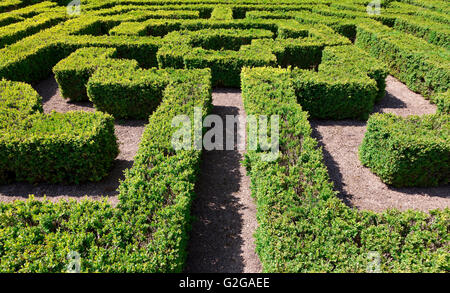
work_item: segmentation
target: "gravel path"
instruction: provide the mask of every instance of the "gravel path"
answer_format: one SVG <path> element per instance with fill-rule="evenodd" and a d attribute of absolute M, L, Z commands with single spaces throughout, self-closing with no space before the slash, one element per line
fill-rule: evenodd
<path fill-rule="evenodd" d="M 118 139 L 120 152 L 116 160 L 113 168 L 108 176 L 99 182 L 84 183 L 79 185 L 47 184 L 39 184 L 35 185 L 26 183 L 16 183 L 5 185 L 0 185 L 0 201 L 6 202 L 21 199 L 19 200 L 27 199 L 29 194 L 34 194 L 37 199 L 39 199 L 46 195 L 48 200 L 55 201 L 70 198 L 80 200 L 87 196 L 91 199 L 99 200 L 103 197 L 108 196 L 108 200 L 111 204 L 116 205 L 118 200 L 117 196 L 118 194 L 117 189 L 119 185 L 119 180 L 123 179 L 123 171 L 132 166 L 134 157 L 137 151 L 141 137 L 147 122 L 139 120 L 127 120 L 125 121 L 116 121 L 115 126 L 115 132 Z M 52 111 L 60 112 L 75 111 L 75 110 L 93 112 L 95 110 L 90 102 L 76 103 L 69 103 L 62 98 L 56 82 L 54 78 L 51 77 L 33 86 L 43 98 L 44 113 L 49 113 Z"/>
<path fill-rule="evenodd" d="M 311 123 L 314 130 L 314 135 L 319 141 L 323 147 L 324 157 L 331 178 L 334 182 L 336 189 L 340 192 L 340 196 L 348 205 L 359 209 L 372 210 L 378 212 L 391 208 L 402 210 L 413 209 L 427 211 L 431 209 L 450 207 L 450 186 L 431 188 L 394 188 L 386 185 L 367 168 L 363 167 L 358 158 L 358 148 L 362 141 L 366 128 L 366 123 L 361 121 L 332 121 L 316 120 Z M 390 75 L 387 80 L 386 95 L 375 108 L 374 112 L 388 112 L 403 116 L 428 114 L 436 111 L 435 105 L 431 104 L 420 95 L 411 91 L 403 84 Z"/>
<path fill-rule="evenodd" d="M 255 247 L 253 235 L 257 226 L 256 217 L 256 207 L 250 193 L 250 180 L 246 173 L 245 169 L 240 163 L 243 158 L 243 151 L 235 150 L 220 150 L 204 151 L 199 181 L 196 187 L 197 197 L 193 205 L 194 222 L 189 243 L 189 253 L 186 271 L 191 273 L 200 272 L 254 273 L 261 272 L 261 265 L 255 251 Z M 221 116 L 224 120 L 225 115 L 245 115 L 240 92 L 236 90 L 224 89 L 216 89 L 213 94 L 213 113 Z"/>

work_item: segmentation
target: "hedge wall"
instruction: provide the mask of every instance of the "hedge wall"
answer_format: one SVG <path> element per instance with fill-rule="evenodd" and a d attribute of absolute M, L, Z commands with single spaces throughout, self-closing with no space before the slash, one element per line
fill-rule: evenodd
<path fill-rule="evenodd" d="M 70 112 L 63 114 L 59 113 L 41 114 L 40 97 L 28 84 L 2 81 L 0 89 L 1 100 L 1 116 L 14 119 L 10 124 L 2 122 L 0 130 L 0 182 L 4 183 L 12 181 L 42 182 L 59 183 L 77 183 L 83 181 L 98 181 L 107 175 L 119 150 L 114 132 L 114 124 L 111 116 L 101 113 Z"/>
<path fill-rule="evenodd" d="M 423 40 L 405 33 L 399 32 L 375 22 L 361 22 L 357 28 L 357 36 L 355 44 L 371 53 L 374 57 L 379 58 L 385 62 L 389 67 L 392 74 L 397 77 L 408 86 L 411 90 L 421 93 L 427 97 L 433 96 L 434 94 L 447 91 L 450 84 L 450 76 L 448 68 L 450 68 L 450 61 L 447 50 L 430 44 Z"/>
<path fill-rule="evenodd" d="M 375 114 L 370 117 L 364 139 L 360 147 L 360 159 L 363 165 L 367 166 L 386 183 L 395 187 L 416 186 L 435 186 L 448 184 L 450 176 L 450 115 L 438 115 L 410 116 L 406 118 L 399 117 L 392 114 Z"/>
<path fill-rule="evenodd" d="M 121 183 L 119 196 L 120 202 L 115 209 L 106 202 L 84 200 L 79 203 L 72 201 L 63 201 L 56 203 L 34 200 L 0 203 L 0 272 L 66 272 L 68 263 L 67 256 L 71 250 L 80 254 L 81 272 L 180 272 L 183 268 L 186 256 L 186 246 L 190 221 L 190 206 L 194 193 L 194 185 L 199 166 L 200 151 L 174 151 L 171 145 L 171 135 L 176 129 L 171 126 L 171 120 L 176 115 L 188 115 L 192 119 L 194 106 L 201 107 L 203 116 L 208 114 L 211 108 L 211 76 L 209 70 L 200 70 L 180 71 L 165 90 L 162 104 L 152 115 L 146 128 L 133 167 L 127 171 L 125 180 Z"/>
<path fill-rule="evenodd" d="M 246 114 L 263 115 L 280 115 L 280 157 L 275 161 L 262 161 L 260 152 L 250 151 L 246 157 L 245 163 L 251 179 L 252 195 L 256 198 L 258 226 L 256 234 L 256 251 L 262 263 L 264 272 L 367 272 L 367 266 L 370 260 L 368 253 L 373 252 L 380 254 L 380 271 L 385 272 L 448 272 L 448 221 L 450 214 L 450 209 L 430 211 L 430 214 L 416 211 L 402 212 L 391 210 L 379 214 L 351 209 L 336 197 L 325 166 L 321 150 L 311 135 L 311 128 L 307 120 L 308 114 L 297 104 L 294 87 L 286 70 L 270 68 L 245 68 L 242 74 L 242 92 Z"/>

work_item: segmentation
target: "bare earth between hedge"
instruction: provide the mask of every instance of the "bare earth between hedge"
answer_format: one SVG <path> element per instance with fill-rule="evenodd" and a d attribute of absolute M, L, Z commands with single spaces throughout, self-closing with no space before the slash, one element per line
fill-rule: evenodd
<path fill-rule="evenodd" d="M 7 185 L 0 185 L 0 201 L 6 202 L 19 199 L 22 200 L 27 199 L 29 194 L 33 194 L 39 199 L 46 195 L 48 199 L 55 202 L 63 199 L 72 198 L 78 200 L 83 199 L 86 195 L 91 199 L 99 200 L 103 197 L 108 196 L 108 201 L 115 205 L 117 202 L 119 180 L 123 178 L 123 171 L 131 167 L 144 129 L 147 122 L 139 120 L 129 120 L 127 121 L 116 121 L 115 126 L 115 132 L 118 139 L 120 152 L 116 160 L 113 168 L 108 176 L 99 182 L 85 183 L 78 185 L 48 184 L 39 184 L 15 183 Z M 87 102 L 83 103 L 69 103 L 62 98 L 56 82 L 54 78 L 51 77 L 33 86 L 43 98 L 43 106 L 46 113 L 53 111 L 59 112 L 76 111 L 95 111 L 91 103 Z"/>
<path fill-rule="evenodd" d="M 315 120 L 311 123 L 314 130 L 314 135 L 319 141 L 323 148 L 324 158 L 331 178 L 342 199 L 350 206 L 360 209 L 379 212 L 391 208 L 402 210 L 413 209 L 427 211 L 433 209 L 450 207 L 450 186 L 431 188 L 393 188 L 386 185 L 367 168 L 362 166 L 358 158 L 358 148 L 362 141 L 366 128 L 366 122 L 352 120 L 338 121 Z M 375 108 L 373 112 L 392 113 L 402 116 L 430 114 L 436 112 L 436 107 L 421 96 L 411 91 L 403 84 L 392 76 L 388 76 L 387 80 L 386 95 Z"/>
<path fill-rule="evenodd" d="M 255 247 L 253 235 L 257 227 L 256 214 L 256 207 L 250 193 L 250 180 L 246 173 L 245 169 L 240 163 L 243 158 L 244 151 L 234 150 L 216 150 L 203 152 L 200 177 L 196 189 L 197 197 L 193 205 L 193 213 L 194 219 L 188 251 L 189 252 L 186 271 L 192 273 L 199 272 L 238 273 L 245 272 L 254 273 L 261 272 L 261 265 L 255 251 Z M 218 89 L 213 92 L 213 114 L 220 115 L 225 123 L 225 115 L 245 115 L 240 92 L 236 90 L 224 89 Z"/>

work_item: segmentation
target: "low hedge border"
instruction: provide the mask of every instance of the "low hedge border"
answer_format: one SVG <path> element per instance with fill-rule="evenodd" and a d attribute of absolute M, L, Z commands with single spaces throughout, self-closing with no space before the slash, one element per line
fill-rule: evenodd
<path fill-rule="evenodd" d="M 74 201 L 62 201 L 58 203 L 34 200 L 0 203 L 0 272 L 66 272 L 69 252 L 74 251 L 80 254 L 81 272 L 181 272 L 185 264 L 187 239 L 191 220 L 190 207 L 194 194 L 194 188 L 200 161 L 200 151 L 174 151 L 171 145 L 171 135 L 176 129 L 171 126 L 171 119 L 177 115 L 188 115 L 192 119 L 194 107 L 201 107 L 203 117 L 208 114 L 211 108 L 211 79 L 210 70 L 180 70 L 165 90 L 163 101 L 158 110 L 153 113 L 145 130 L 133 167 L 126 172 L 125 180 L 120 184 L 119 205 L 114 209 L 106 202 L 84 200 L 78 203 Z"/>
<path fill-rule="evenodd" d="M 84 181 L 98 181 L 107 175 L 118 152 L 118 146 L 115 138 L 113 117 L 99 112 L 93 113 L 77 112 L 42 114 L 41 98 L 28 84 L 5 81 L 1 81 L 1 117 L 5 111 L 7 116 L 15 119 L 10 124 L 2 122 L 0 130 L 0 182 L 4 183 L 12 181 L 26 181 L 32 183 L 40 182 L 59 183 L 78 183 Z"/>
<path fill-rule="evenodd" d="M 389 66 L 391 73 L 402 81 L 412 90 L 420 93 L 427 97 L 431 97 L 438 93 L 447 91 L 450 84 L 450 76 L 448 68 L 450 68 L 447 50 L 428 43 L 421 39 L 408 34 L 396 31 L 388 27 L 375 22 L 370 22 L 366 21 L 358 24 L 357 31 L 356 45 L 370 52 L 373 56 L 382 60 Z"/>
<path fill-rule="evenodd" d="M 323 155 L 315 139 L 311 138 L 311 128 L 307 119 L 308 115 L 297 103 L 294 88 L 287 70 L 271 68 L 244 68 L 242 74 L 242 92 L 246 114 L 251 115 L 280 115 L 280 157 L 275 161 L 268 162 L 261 159 L 261 152 L 250 151 L 244 161 L 251 180 L 252 195 L 256 198 L 258 226 L 256 234 L 256 250 L 265 272 L 367 272 L 371 252 L 380 253 L 380 272 L 448 272 L 448 220 L 450 216 L 450 209 L 430 211 L 430 214 L 417 211 L 400 212 L 396 210 L 390 210 L 379 214 L 351 209 L 337 198 L 323 162 Z"/>
<path fill-rule="evenodd" d="M 72 101 L 88 101 L 87 91 L 86 87 L 89 79 L 92 75 L 99 67 L 107 65 L 108 59 L 116 56 L 116 48 L 111 48 L 88 47 L 79 49 L 61 61 L 53 67 L 53 73 L 61 91 L 62 96 Z"/>
<path fill-rule="evenodd" d="M 448 134 L 450 133 L 450 115 L 437 115 L 411 116 L 404 118 L 390 114 L 373 114 L 368 121 L 365 135 L 359 151 L 360 159 L 363 165 L 367 166 L 386 183 L 395 187 L 426 186 L 448 185 L 450 176 L 450 142 Z"/>

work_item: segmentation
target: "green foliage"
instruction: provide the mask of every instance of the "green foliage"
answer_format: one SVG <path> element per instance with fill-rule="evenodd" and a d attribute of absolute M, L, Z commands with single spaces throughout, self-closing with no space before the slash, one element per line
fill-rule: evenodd
<path fill-rule="evenodd" d="M 106 112 L 112 115 L 117 119 L 127 118 L 144 119 L 150 115 L 157 107 L 161 101 L 164 90 L 168 83 L 168 76 L 164 70 L 151 69 L 145 70 L 138 68 L 136 62 L 128 60 L 118 60 L 110 63 L 110 67 L 102 67 L 93 74 L 87 85 L 87 92 L 90 99 L 98 110 Z"/>
<path fill-rule="evenodd" d="M 97 181 L 105 177 L 112 166 L 114 158 L 118 155 L 118 147 L 114 131 L 114 124 L 111 116 L 100 113 L 71 112 L 64 114 L 58 113 L 42 114 L 41 98 L 29 85 L 21 83 L 1 81 L 0 116 L 2 120 L 0 127 L 0 182 L 19 181 L 61 183 L 77 183 L 83 181 Z"/>
<path fill-rule="evenodd" d="M 119 205 L 113 209 L 106 201 L 102 202 L 84 200 L 79 203 L 63 201 L 55 203 L 37 201 L 32 198 L 25 202 L 0 203 L 0 272 L 65 272 L 68 261 L 66 257 L 71 250 L 81 254 L 81 272 L 181 272 L 186 258 L 186 247 L 190 222 L 190 207 L 194 194 L 194 188 L 200 161 L 200 150 L 176 151 L 172 148 L 171 137 L 176 129 L 171 126 L 172 118 L 178 115 L 188 115 L 193 122 L 193 107 L 201 107 L 203 116 L 208 114 L 211 108 L 211 76 L 209 70 L 180 70 L 165 90 L 162 104 L 152 115 L 146 128 L 133 167 L 126 172 L 125 180 L 120 185 Z"/>
<path fill-rule="evenodd" d="M 437 112 L 439 113 L 450 114 L 450 90 L 446 91 L 448 92 L 442 93 L 441 93 L 433 97 L 433 101 L 437 106 Z"/>
<path fill-rule="evenodd" d="M 428 42 L 442 47 L 450 50 L 450 29 L 448 24 L 441 23 L 426 19 L 422 17 L 407 16 L 396 16 L 395 21 L 394 28 L 401 31 L 412 34 L 416 36 L 424 39 Z"/>
<path fill-rule="evenodd" d="M 36 93 L 32 87 L 24 83 L 1 80 L 0 83 L 0 130 L 12 127 L 12 128 L 20 126 L 24 119 L 28 117 L 29 115 L 43 112 L 41 101 L 41 97 Z"/>
<path fill-rule="evenodd" d="M 233 19 L 233 13 L 232 9 L 227 7 L 220 6 L 215 8 L 214 9 L 211 14 L 211 20 L 228 20 Z"/>
<path fill-rule="evenodd" d="M 34 17 L 23 20 L 23 21 L 14 23 L 6 26 L 0 27 L 0 49 L 8 45 L 16 42 L 21 39 L 25 37 L 33 34 L 45 28 L 51 27 L 60 22 L 66 19 L 66 17 L 63 13 L 59 12 L 49 12 L 41 14 Z"/>
<path fill-rule="evenodd" d="M 373 56 L 382 60 L 388 65 L 392 74 L 397 77 L 409 87 L 413 91 L 419 92 L 428 97 L 432 96 L 436 93 L 447 91 L 450 84 L 450 73 L 449 75 L 450 62 L 448 50 L 430 44 L 423 40 L 405 33 L 399 32 L 375 22 L 362 22 L 358 25 L 357 32 L 356 45 L 369 51 Z"/>
<path fill-rule="evenodd" d="M 378 252 L 380 256 L 380 271 L 385 272 L 448 272 L 448 220 L 450 216 L 450 209 L 430 211 L 430 214 L 414 211 L 400 212 L 393 209 L 380 214 L 358 211 L 348 207 L 336 197 L 325 166 L 321 150 L 311 135 L 311 128 L 307 120 L 308 115 L 297 103 L 294 87 L 288 71 L 282 69 L 266 68 L 244 69 L 242 75 L 242 93 L 247 114 L 260 115 L 271 115 L 276 114 L 280 116 L 280 155 L 276 161 L 262 161 L 262 152 L 250 151 L 246 157 L 245 164 L 251 179 L 252 195 L 256 198 L 258 226 L 256 234 L 256 249 L 265 272 L 366 272 L 370 260 L 368 252 Z"/>
<path fill-rule="evenodd" d="M 116 53 L 116 49 L 112 48 L 101 48 L 90 47 L 79 49 L 53 67 L 53 71 L 57 82 L 61 91 L 62 96 L 73 101 L 87 101 L 88 99 L 86 85 L 91 75 L 101 66 L 105 66 L 108 60 L 106 59 L 113 57 Z"/>
<path fill-rule="evenodd" d="M 435 186 L 448 184 L 450 176 L 450 121 L 448 115 L 437 115 L 411 116 L 403 118 L 390 114 L 375 114 L 369 119 L 365 136 L 360 148 L 360 159 L 363 164 L 368 167 L 386 183 L 396 187 L 413 186 Z"/>

